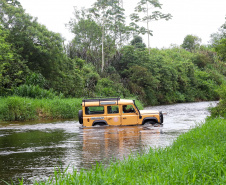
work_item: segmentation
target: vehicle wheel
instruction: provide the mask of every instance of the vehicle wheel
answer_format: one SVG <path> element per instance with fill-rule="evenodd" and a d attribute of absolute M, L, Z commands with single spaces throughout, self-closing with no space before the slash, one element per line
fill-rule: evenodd
<path fill-rule="evenodd" d="M 155 125 L 157 123 L 153 121 L 147 121 L 143 124 L 146 126 L 151 125 Z"/>
<path fill-rule="evenodd" d="M 93 125 L 93 126 L 97 127 L 102 126 L 106 126 L 106 123 L 100 122 L 98 122 Z"/>
<path fill-rule="evenodd" d="M 83 111 L 81 110 L 79 110 L 78 115 L 80 125 L 81 124 L 83 124 Z"/>

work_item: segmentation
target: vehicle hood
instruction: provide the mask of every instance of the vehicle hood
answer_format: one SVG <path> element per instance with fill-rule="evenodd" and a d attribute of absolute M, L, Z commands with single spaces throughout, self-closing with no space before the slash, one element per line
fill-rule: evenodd
<path fill-rule="evenodd" d="M 155 110 L 140 110 L 141 115 L 152 114 L 159 114 L 159 111 Z"/>

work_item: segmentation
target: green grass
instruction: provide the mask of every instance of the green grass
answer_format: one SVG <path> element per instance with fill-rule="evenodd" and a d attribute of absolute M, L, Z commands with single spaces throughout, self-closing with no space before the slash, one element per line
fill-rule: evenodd
<path fill-rule="evenodd" d="M 13 96 L 11 97 L 0 97 L 0 121 L 24 121 L 28 120 L 49 119 L 78 119 L 78 111 L 82 108 L 81 104 L 82 102 L 82 98 L 64 98 L 44 99 L 46 98 L 40 99 L 36 99 L 24 97 Z M 143 107 L 141 103 L 137 100 L 136 102 L 138 105 L 139 109 L 143 109 Z"/>
<path fill-rule="evenodd" d="M 155 184 L 164 184 L 168 185 L 181 184 L 214 184 L 212 185 L 221 184 L 226 184 L 226 120 L 218 118 L 219 119 L 208 119 L 205 124 L 201 125 L 182 135 L 170 146 L 163 149 L 150 149 L 149 153 L 142 155 L 138 155 L 135 157 L 130 157 L 122 161 L 111 163 L 109 167 L 105 167 L 99 164 L 98 164 L 91 170 L 82 170 L 78 173 L 75 169 L 73 173 L 66 173 L 65 171 L 55 170 L 53 177 L 51 177 L 45 182 L 37 182 L 33 184 L 43 185 L 54 184 L 60 185 L 73 184 L 96 184 L 100 185 L 109 184 Z"/>
<path fill-rule="evenodd" d="M 53 99 L 36 99 L 21 97 L 14 96 L 12 97 L 0 98 L 0 120 L 5 121 L 23 121 L 27 120 L 48 119 L 73 119 L 73 118 L 77 119 L 78 117 L 78 110 L 81 109 L 81 105 L 82 99 L 70 98 L 72 99 L 61 99 L 57 98 Z"/>

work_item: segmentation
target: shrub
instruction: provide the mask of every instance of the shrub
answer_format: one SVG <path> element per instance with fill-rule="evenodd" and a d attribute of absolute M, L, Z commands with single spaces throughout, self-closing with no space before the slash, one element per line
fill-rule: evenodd
<path fill-rule="evenodd" d="M 224 118 L 226 118 L 226 85 L 224 84 L 225 85 L 221 85 L 219 89 L 217 90 L 219 94 L 221 99 L 220 100 L 217 106 L 213 108 L 210 109 L 211 113 L 212 118 L 213 117 L 217 117 L 220 116 Z"/>
<path fill-rule="evenodd" d="M 122 96 L 126 96 L 127 94 L 127 97 L 130 96 L 130 95 L 129 91 L 122 86 L 122 84 L 118 83 L 114 83 L 114 82 L 107 78 L 103 78 L 99 80 L 95 88 L 96 94 L 99 97 L 118 97 L 122 95 Z"/>
<path fill-rule="evenodd" d="M 36 113 L 34 104 L 28 99 L 23 98 L 19 97 L 10 97 L 2 99 L 1 100 L 0 113 L 1 111 L 0 118 L 1 120 L 10 121 L 18 121 L 31 120 L 36 118 Z"/>
<path fill-rule="evenodd" d="M 24 85 L 26 84 L 22 85 L 14 89 L 14 95 L 23 97 L 36 98 L 45 98 L 52 99 L 56 97 L 57 97 L 57 93 L 52 90 L 54 89 L 47 90 L 40 88 L 39 85 Z M 59 97 L 62 98 L 63 98 L 63 94 L 60 94 Z"/>

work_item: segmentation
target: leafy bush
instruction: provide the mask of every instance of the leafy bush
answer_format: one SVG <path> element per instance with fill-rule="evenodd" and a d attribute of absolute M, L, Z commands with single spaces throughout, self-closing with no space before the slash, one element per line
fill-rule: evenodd
<path fill-rule="evenodd" d="M 29 86 L 29 85 L 32 86 L 38 86 L 42 88 L 45 88 L 47 86 L 47 82 L 43 75 L 42 74 L 33 72 L 34 73 L 32 73 L 26 77 L 26 81 L 25 84 Z"/>
<path fill-rule="evenodd" d="M 220 116 L 224 118 L 226 118 L 226 85 L 224 84 L 223 86 L 222 84 L 218 90 L 218 94 L 219 93 L 221 99 L 220 100 L 220 101 L 216 107 L 212 108 L 211 109 L 211 115 L 212 117 L 216 117 Z"/>
<path fill-rule="evenodd" d="M 59 98 L 63 98 L 63 94 L 61 94 L 58 96 L 56 92 L 53 91 L 53 89 L 47 90 L 40 88 L 39 85 L 24 85 L 26 84 L 22 85 L 14 89 L 14 95 L 23 97 L 38 98 L 45 98 L 52 99 L 57 97 Z"/>
<path fill-rule="evenodd" d="M 118 83 L 114 83 L 114 82 L 107 78 L 103 78 L 99 80 L 95 88 L 96 95 L 99 97 L 118 97 L 122 96 L 129 97 L 131 95 L 128 90 L 123 87 L 122 84 Z"/>

